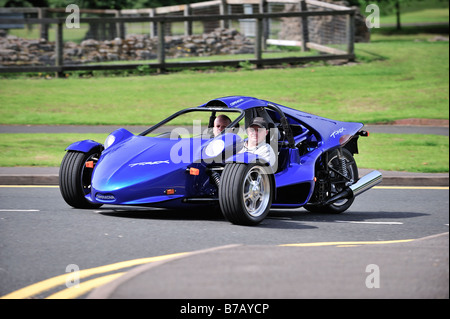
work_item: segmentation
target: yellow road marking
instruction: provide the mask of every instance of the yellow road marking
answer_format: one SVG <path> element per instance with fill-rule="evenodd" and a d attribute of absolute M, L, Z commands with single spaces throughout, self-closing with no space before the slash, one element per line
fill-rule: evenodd
<path fill-rule="evenodd" d="M 153 257 L 136 259 L 93 268 L 82 270 L 78 273 L 79 279 L 84 278 L 98 274 L 105 273 L 142 264 L 160 261 L 187 254 L 189 253 L 178 253 Z M 61 285 L 65 285 L 67 276 L 73 274 L 71 273 L 65 274 L 50 278 L 42 281 L 12 292 L 4 296 L 0 297 L 0 299 L 22 299 L 27 298 Z"/>
<path fill-rule="evenodd" d="M 78 297 L 87 293 L 93 289 L 105 284 L 119 277 L 126 272 L 122 272 L 113 274 L 97 278 L 81 283 L 76 287 L 70 287 L 49 296 L 44 299 L 73 299 Z"/>
<path fill-rule="evenodd" d="M 310 247 L 331 246 L 341 246 L 341 247 L 349 245 L 368 245 L 385 244 L 402 243 L 414 241 L 414 239 L 405 239 L 407 240 L 403 240 L 381 241 L 359 241 L 337 242 L 325 242 L 307 243 L 287 244 L 283 244 L 279 246 L 300 247 Z"/>

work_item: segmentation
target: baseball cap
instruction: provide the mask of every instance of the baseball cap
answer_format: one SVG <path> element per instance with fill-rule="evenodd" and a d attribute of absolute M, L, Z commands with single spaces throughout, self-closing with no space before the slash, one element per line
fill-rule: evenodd
<path fill-rule="evenodd" d="M 262 128 L 268 129 L 268 125 L 266 121 L 261 117 L 254 117 L 249 126 L 256 125 Z"/>

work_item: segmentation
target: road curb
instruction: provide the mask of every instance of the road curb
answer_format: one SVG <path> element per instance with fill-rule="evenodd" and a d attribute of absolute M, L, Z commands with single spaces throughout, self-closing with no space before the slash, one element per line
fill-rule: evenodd
<path fill-rule="evenodd" d="M 43 175 L 24 175 L 6 174 L 2 174 L 0 177 L 0 185 L 39 185 L 46 186 L 55 185 L 59 185 L 59 174 Z"/>
<path fill-rule="evenodd" d="M 417 186 L 438 187 L 442 187 L 449 186 L 449 177 L 409 177 L 393 176 L 391 177 L 383 177 L 383 181 L 380 184 L 380 186 Z"/>

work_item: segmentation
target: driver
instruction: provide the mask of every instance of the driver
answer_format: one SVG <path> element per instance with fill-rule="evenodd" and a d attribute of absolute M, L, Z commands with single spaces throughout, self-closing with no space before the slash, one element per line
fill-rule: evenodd
<path fill-rule="evenodd" d="M 238 152 L 240 153 L 249 152 L 257 155 L 272 165 L 274 165 L 276 160 L 276 155 L 272 148 L 266 141 L 266 137 L 269 132 L 267 122 L 261 117 L 254 117 L 247 129 L 248 140 L 244 144 L 243 148 Z"/>

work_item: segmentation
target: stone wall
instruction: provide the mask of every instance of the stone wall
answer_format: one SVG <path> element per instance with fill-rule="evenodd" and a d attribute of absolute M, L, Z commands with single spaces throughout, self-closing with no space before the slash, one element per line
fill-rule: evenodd
<path fill-rule="evenodd" d="M 80 43 L 64 42 L 64 64 L 74 64 L 126 60 L 148 60 L 157 58 L 157 38 L 151 38 L 147 35 L 129 35 L 124 39 L 117 38 L 113 40 L 99 41 L 91 39 L 85 40 Z M 233 29 L 223 29 L 219 28 L 210 33 L 188 36 L 169 36 L 165 38 L 166 58 L 172 58 L 198 56 L 205 56 L 225 54 L 233 54 L 254 53 L 254 42 Z M 55 65 L 55 42 L 50 42 L 43 39 L 37 40 L 27 40 L 3 33 L 4 37 L 0 37 L 0 65 L 34 65 L 38 66 Z"/>

